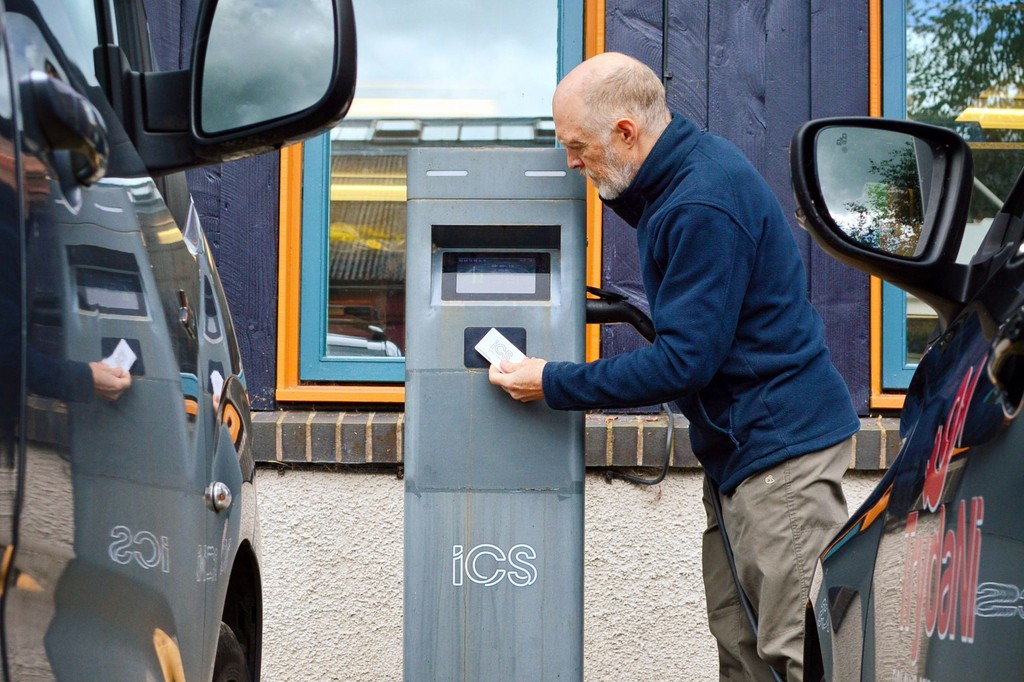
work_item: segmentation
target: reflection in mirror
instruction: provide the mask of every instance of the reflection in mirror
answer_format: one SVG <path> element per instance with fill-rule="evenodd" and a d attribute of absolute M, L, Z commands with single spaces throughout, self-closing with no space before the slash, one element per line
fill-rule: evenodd
<path fill-rule="evenodd" d="M 918 143 L 913 136 L 892 131 L 835 126 L 825 128 L 817 135 L 815 150 L 818 179 L 826 208 L 832 220 L 849 239 L 864 247 L 898 257 L 913 258 L 919 254 L 924 244 L 921 238 L 927 197 L 923 189 L 922 176 L 927 177 L 931 156 L 930 146 Z"/>
<path fill-rule="evenodd" d="M 200 106 L 202 133 L 213 134 L 297 113 L 317 103 L 327 92 L 334 64 L 335 40 L 333 5 L 331 0 L 262 0 L 256 4 L 250 0 L 220 0 L 213 19 L 202 69 L 202 89 Z"/>

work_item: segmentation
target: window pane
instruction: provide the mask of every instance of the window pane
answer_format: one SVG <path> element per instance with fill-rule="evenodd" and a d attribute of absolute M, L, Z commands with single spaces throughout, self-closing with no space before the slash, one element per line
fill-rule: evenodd
<path fill-rule="evenodd" d="M 354 7 L 359 34 L 359 58 L 356 98 L 349 116 L 359 117 L 464 118 L 525 117 L 548 116 L 556 77 L 558 10 L 557 0 L 526 0 L 514 2 L 481 2 L 477 0 L 355 0 Z"/>
<path fill-rule="evenodd" d="M 907 118 L 955 129 L 970 143 L 974 158 L 975 184 L 958 262 L 969 263 L 1002 205 L 1024 163 L 1024 66 L 1019 55 L 1024 54 L 1024 7 L 1018 2 L 982 2 L 978 0 L 931 1 L 906 0 L 906 96 Z M 906 309 L 906 362 L 916 364 L 935 325 L 935 312 L 908 294 Z"/>
<path fill-rule="evenodd" d="M 331 173 L 328 275 L 329 279 L 326 352 L 328 356 L 400 356 L 404 336 L 404 314 L 405 158 L 402 154 L 361 155 L 331 154 Z"/>
<path fill-rule="evenodd" d="M 401 0 L 354 0 L 360 53 L 355 100 L 346 119 L 331 132 L 326 349 L 327 357 L 395 357 L 404 353 L 405 154 L 411 146 L 553 146 L 554 139 L 550 116 L 550 100 L 556 84 L 558 59 L 558 0 L 527 0 L 511 3 L 481 3 L 476 0 L 445 1 Z"/>

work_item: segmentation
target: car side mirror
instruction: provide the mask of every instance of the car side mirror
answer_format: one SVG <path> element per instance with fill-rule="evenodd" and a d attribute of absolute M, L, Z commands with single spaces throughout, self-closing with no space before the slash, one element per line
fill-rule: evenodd
<path fill-rule="evenodd" d="M 292 116 L 313 108 L 331 93 L 332 80 L 339 78 L 335 65 L 344 41 L 333 1 L 329 0 L 273 0 L 253 5 L 250 0 L 219 0 L 205 30 L 205 40 L 197 41 L 195 129 L 202 136 L 218 136 L 230 131 Z"/>
<path fill-rule="evenodd" d="M 268 152 L 323 132 L 338 123 L 349 110 L 356 88 L 356 30 L 351 0 L 263 0 L 255 5 L 247 0 L 204 0 L 199 11 L 191 67 L 175 71 L 135 72 L 118 44 L 99 46 L 96 59 L 106 67 L 102 80 L 115 112 L 123 122 L 149 172 L 158 175 Z"/>
<path fill-rule="evenodd" d="M 966 142 L 952 130 L 908 121 L 873 118 L 838 118 L 813 120 L 796 131 L 791 149 L 791 166 L 800 222 L 825 251 L 853 267 L 882 278 L 918 296 L 948 319 L 963 303 L 968 282 L 966 269 L 955 262 L 966 221 L 972 178 L 972 157 Z"/>
<path fill-rule="evenodd" d="M 830 126 L 819 131 L 814 144 L 814 156 L 824 215 L 841 234 L 857 245 L 900 258 L 915 258 L 927 243 L 927 234 L 922 235 L 926 214 L 934 216 L 937 193 L 930 192 L 931 169 L 937 160 L 932 148 L 921 140 L 906 133 L 883 130 L 869 130 L 847 126 Z"/>

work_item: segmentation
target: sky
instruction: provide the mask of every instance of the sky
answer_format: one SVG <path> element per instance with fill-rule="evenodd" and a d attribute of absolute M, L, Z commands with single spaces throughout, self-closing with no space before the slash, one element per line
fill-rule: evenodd
<path fill-rule="evenodd" d="M 558 0 L 354 0 L 359 55 L 355 115 L 360 101 L 396 98 L 404 100 L 409 116 L 417 116 L 419 112 L 458 112 L 460 107 L 478 116 L 521 117 L 550 116 L 550 101 L 557 79 Z M 448 100 L 449 107 L 428 106 L 430 101 Z M 407 100 L 421 100 L 421 106 Z"/>

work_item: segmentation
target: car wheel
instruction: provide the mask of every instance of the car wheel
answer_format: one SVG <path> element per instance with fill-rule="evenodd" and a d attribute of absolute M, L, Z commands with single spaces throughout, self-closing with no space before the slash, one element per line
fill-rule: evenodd
<path fill-rule="evenodd" d="M 248 667 L 245 653 L 235 634 L 229 626 L 221 622 L 213 676 L 213 682 L 252 682 Z"/>

